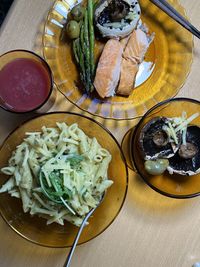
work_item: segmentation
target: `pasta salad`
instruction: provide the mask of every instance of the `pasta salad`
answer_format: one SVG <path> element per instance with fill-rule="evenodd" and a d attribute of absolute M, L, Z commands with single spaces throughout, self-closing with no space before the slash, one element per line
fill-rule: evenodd
<path fill-rule="evenodd" d="M 95 137 L 90 138 L 79 128 L 78 124 L 67 125 L 63 122 L 57 123 L 55 127 L 48 128 L 44 125 L 40 132 L 26 132 L 26 136 L 21 144 L 17 146 L 10 159 L 7 166 L 2 168 L 1 172 L 11 177 L 6 182 L 0 189 L 0 193 L 8 192 L 12 197 L 21 198 L 24 212 L 28 212 L 32 215 L 37 215 L 46 219 L 48 225 L 54 222 L 63 225 L 65 220 L 77 226 L 81 225 L 83 219 L 90 209 L 96 207 L 106 189 L 112 185 L 113 181 L 108 179 L 108 169 L 111 158 L 111 154 L 99 144 Z"/>

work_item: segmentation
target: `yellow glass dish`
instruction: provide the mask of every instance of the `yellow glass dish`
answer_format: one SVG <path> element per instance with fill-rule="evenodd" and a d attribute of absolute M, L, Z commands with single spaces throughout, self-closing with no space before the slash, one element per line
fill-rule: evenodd
<path fill-rule="evenodd" d="M 195 197 L 200 195 L 200 173 L 192 176 L 185 176 L 176 174 L 170 175 L 168 171 L 165 172 L 161 175 L 152 176 L 145 171 L 144 164 L 144 160 L 140 152 L 139 145 L 139 140 L 141 131 L 146 124 L 152 119 L 156 117 L 174 117 L 181 116 L 182 112 L 185 111 L 188 117 L 198 112 L 200 113 L 200 102 L 196 100 L 184 98 L 176 98 L 169 100 L 165 101 L 158 104 L 148 111 L 142 118 L 138 124 L 132 131 L 130 138 L 130 142 L 129 147 L 130 151 L 130 159 L 132 163 L 133 168 L 135 168 L 138 173 L 149 186 L 156 191 L 166 196 L 180 199 L 187 198 Z M 200 126 L 200 117 L 198 117 L 192 121 L 192 125 Z"/>
<path fill-rule="evenodd" d="M 59 112 L 55 113 L 49 113 L 30 120 L 26 122 L 9 135 L 1 147 L 0 152 L 0 170 L 3 166 L 7 166 L 8 160 L 11 156 L 12 151 L 22 142 L 26 132 L 36 131 L 40 131 L 42 126 L 55 127 L 57 122 L 66 122 L 67 124 L 78 123 L 79 127 L 90 137 L 96 137 L 99 143 L 110 152 L 112 156 L 112 160 L 109 166 L 108 173 L 108 177 L 114 181 L 113 185 L 108 190 L 103 201 L 89 221 L 89 225 L 85 227 L 79 241 L 79 244 L 89 241 L 104 231 L 115 219 L 122 207 L 126 196 L 128 185 L 128 173 L 124 157 L 120 147 L 116 140 L 108 130 L 94 120 L 78 114 L 63 112 Z M 21 200 L 10 196 L 7 192 L 0 194 L 0 212 L 2 216 L 12 229 L 23 237 L 33 242 L 44 246 L 55 247 L 64 247 L 71 246 L 79 228 L 66 222 L 64 226 L 59 225 L 55 223 L 47 226 L 46 224 L 46 220 L 23 212 Z M 9 177 L 1 173 L 0 172 L 0 188 Z"/>
<path fill-rule="evenodd" d="M 102 99 L 95 94 L 89 96 L 82 91 L 78 83 L 79 78 L 79 74 L 73 58 L 71 47 L 71 42 L 63 34 L 63 28 L 70 9 L 78 2 L 74 0 L 57 0 L 47 17 L 43 35 L 43 55 L 53 71 L 55 81 L 59 89 L 66 97 L 71 102 L 83 110 L 98 116 L 106 118 L 119 119 L 132 119 L 143 115 L 146 111 L 157 103 L 164 100 L 175 96 L 183 84 L 190 70 L 192 59 L 193 40 L 191 34 L 165 14 L 148 0 L 141 0 L 140 3 L 142 10 L 142 21 L 147 24 L 150 32 L 155 32 L 155 38 L 148 51 L 143 62 L 140 67 L 136 80 L 137 87 L 133 90 L 131 95 L 128 97 L 115 96 L 107 99 Z M 179 4 L 178 0 L 171 0 L 173 7 L 182 14 L 186 16 L 184 8 Z M 97 57 L 99 56 L 105 43 L 95 41 L 95 52 Z"/>

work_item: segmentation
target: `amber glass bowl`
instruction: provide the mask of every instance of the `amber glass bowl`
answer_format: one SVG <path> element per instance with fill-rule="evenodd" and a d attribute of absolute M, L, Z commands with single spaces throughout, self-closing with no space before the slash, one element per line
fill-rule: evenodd
<path fill-rule="evenodd" d="M 132 131 L 130 139 L 130 157 L 133 165 L 137 172 L 150 187 L 160 193 L 169 197 L 178 198 L 189 198 L 194 197 L 200 195 L 200 173 L 194 176 L 170 175 L 167 171 L 163 174 L 158 176 L 152 176 L 145 171 L 144 166 L 144 161 L 140 154 L 138 143 L 140 133 L 145 124 L 153 118 L 158 116 L 173 117 L 181 116 L 183 111 L 187 112 L 188 117 L 197 112 L 200 112 L 200 102 L 196 100 L 192 99 L 184 98 L 175 98 L 160 103 L 155 106 L 148 111 L 142 118 L 136 128 Z M 200 126 L 200 116 L 191 123 L 194 125 Z"/>
<path fill-rule="evenodd" d="M 19 49 L 17 50 L 12 50 L 5 53 L 0 56 L 0 71 L 10 63 L 16 60 L 21 59 L 28 59 L 33 61 L 37 63 L 38 64 L 38 68 L 40 68 L 41 74 L 45 75 L 45 79 L 47 79 L 47 85 L 46 92 L 47 90 L 45 97 L 36 105 L 31 105 L 31 108 L 24 109 L 20 110 L 17 110 L 13 107 L 9 106 L 9 104 L 6 104 L 2 98 L 1 100 L 1 93 L 0 96 L 0 107 L 4 109 L 5 110 L 15 113 L 26 113 L 35 111 L 40 109 L 48 100 L 52 92 L 53 88 L 53 76 L 50 68 L 47 62 L 41 57 L 32 51 Z M 11 76 L 14 73 L 10 73 Z M 25 83 L 28 81 L 24 81 Z"/>
<path fill-rule="evenodd" d="M 112 156 L 112 160 L 109 166 L 108 175 L 114 182 L 112 186 L 107 191 L 105 198 L 92 217 L 90 218 L 88 227 L 86 226 L 80 238 L 79 243 L 80 244 L 90 240 L 102 233 L 115 219 L 123 205 L 126 196 L 128 185 L 128 173 L 123 153 L 118 143 L 111 133 L 98 123 L 92 119 L 75 113 L 57 112 L 39 116 L 26 122 L 9 135 L 3 144 L 0 150 L 0 168 L 6 166 L 13 150 L 22 142 L 26 132 L 34 131 L 40 131 L 42 126 L 55 127 L 57 122 L 66 122 L 67 124 L 78 123 L 79 127 L 90 137 L 96 137 L 99 143 L 105 148 L 109 150 Z M 11 197 L 8 193 L 0 194 L 0 211 L 2 216 L 12 229 L 25 238 L 40 245 L 51 247 L 66 247 L 71 246 L 78 230 L 78 228 L 67 222 L 62 226 L 55 223 L 47 226 L 46 224 L 46 220 L 38 217 L 23 213 L 21 200 Z M 0 188 L 9 177 L 3 174 L 0 174 Z"/>
<path fill-rule="evenodd" d="M 146 54 L 144 61 L 140 64 L 139 71 L 136 78 L 135 88 L 128 97 L 116 96 L 102 99 L 96 94 L 87 95 L 84 91 L 81 85 L 79 71 L 75 64 L 72 49 L 72 42 L 68 39 L 64 29 L 71 8 L 79 2 L 83 3 L 87 0 L 56 0 L 46 19 L 43 36 L 43 53 L 44 57 L 49 64 L 54 75 L 54 80 L 60 91 L 68 100 L 81 109 L 97 116 L 107 118 L 118 120 L 125 120 L 143 116 L 145 112 L 158 103 L 175 96 L 184 83 L 191 67 L 193 55 L 193 38 L 191 34 L 148 0 L 144 0 L 140 1 L 142 12 L 142 21 L 146 24 L 149 29 L 150 33 L 155 33 L 155 37 Z M 95 55 L 97 60 L 100 56 L 106 41 L 96 39 L 95 44 Z M 170 0 L 173 7 L 185 17 L 187 18 L 185 11 L 178 0 Z"/>

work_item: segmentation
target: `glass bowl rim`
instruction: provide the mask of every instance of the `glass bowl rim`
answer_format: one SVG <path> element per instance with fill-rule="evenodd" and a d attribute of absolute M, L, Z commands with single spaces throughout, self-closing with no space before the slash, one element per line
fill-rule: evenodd
<path fill-rule="evenodd" d="M 49 65 L 45 59 L 41 56 L 30 50 L 24 49 L 12 49 L 14 50 L 10 50 L 0 55 L 0 59 L 3 57 L 8 54 L 12 54 L 14 52 L 23 52 L 29 54 L 31 54 L 37 58 L 44 64 L 49 76 L 50 82 L 50 89 L 48 94 L 44 101 L 41 104 L 34 108 L 30 110 L 26 111 L 21 111 L 23 112 L 11 110 L 1 105 L 0 104 L 0 108 L 1 108 L 4 110 L 14 114 L 25 114 L 33 112 L 41 108 L 49 99 L 52 93 L 54 84 L 53 75 L 53 73 Z"/>
<path fill-rule="evenodd" d="M 9 137 L 18 129 L 27 123 L 28 123 L 40 117 L 45 116 L 56 114 L 67 114 L 75 116 L 78 116 L 91 121 L 98 125 L 98 126 L 102 128 L 102 130 L 106 131 L 113 140 L 117 146 L 120 152 L 122 160 L 124 164 L 126 176 L 125 177 L 126 182 L 124 195 L 120 206 L 117 212 L 108 225 L 102 230 L 91 238 L 85 241 L 79 243 L 76 245 L 81 245 L 90 241 L 97 237 L 101 234 L 112 224 L 119 214 L 123 207 L 125 202 L 128 190 L 129 179 L 128 168 L 125 156 L 121 147 L 119 143 L 115 137 L 111 132 L 111 131 L 104 126 L 104 125 L 92 118 L 79 113 L 63 111 L 53 111 L 55 112 L 51 112 L 44 114 L 37 115 L 29 119 L 28 119 L 20 124 L 13 130 L 9 133 L 0 146 L 0 152 Z M 20 232 L 8 222 L 0 210 L 0 214 L 3 219 L 6 223 L 13 231 L 26 240 L 32 243 L 43 247 L 56 248 L 68 248 L 72 246 L 70 245 L 61 245 L 63 246 L 48 245 L 40 243 L 29 238 L 22 233 Z"/>
<path fill-rule="evenodd" d="M 179 102 L 184 101 L 189 102 L 200 105 L 200 101 L 196 99 L 184 97 L 179 97 L 175 98 L 171 98 L 158 103 L 151 108 L 144 114 L 139 122 L 136 126 L 135 129 L 133 128 L 130 138 L 130 143 L 131 145 L 134 143 L 136 136 L 136 134 L 140 126 L 143 122 L 148 116 L 152 111 L 166 104 L 173 102 Z M 138 175 L 139 173 L 139 175 L 147 185 L 155 191 L 161 194 L 170 198 L 181 199 L 187 199 L 195 197 L 200 195 L 200 191 L 196 193 L 189 194 L 183 195 L 177 195 L 165 192 L 156 187 L 149 182 L 141 173 L 138 167 L 137 166 L 134 154 L 130 148 L 129 150 L 130 157 L 133 167 L 133 168 Z M 168 107 L 163 107 L 163 109 L 167 108 Z"/>

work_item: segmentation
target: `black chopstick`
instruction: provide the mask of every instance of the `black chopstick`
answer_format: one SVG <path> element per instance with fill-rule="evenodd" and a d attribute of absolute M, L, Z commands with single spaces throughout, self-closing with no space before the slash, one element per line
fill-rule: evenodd
<path fill-rule="evenodd" d="M 178 12 L 166 1 L 164 0 L 150 0 L 150 1 L 162 10 L 172 18 L 186 29 L 196 36 L 196 37 L 200 38 L 200 31 L 198 30 L 187 20 Z"/>

